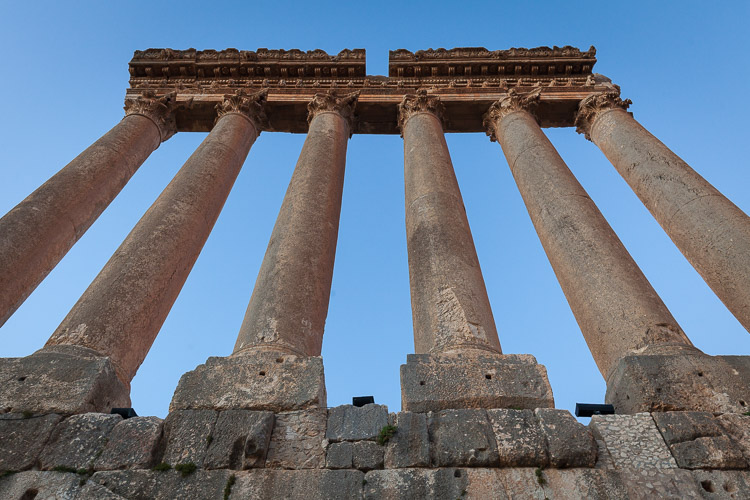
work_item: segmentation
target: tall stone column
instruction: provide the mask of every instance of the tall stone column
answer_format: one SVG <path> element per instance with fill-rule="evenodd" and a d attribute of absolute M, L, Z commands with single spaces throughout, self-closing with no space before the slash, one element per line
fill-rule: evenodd
<path fill-rule="evenodd" d="M 7 320 L 79 239 L 122 189 L 154 149 L 176 132 L 173 112 L 175 108 L 175 92 L 157 98 L 153 93 L 146 92 L 141 97 L 126 100 L 123 120 L 0 219 L 0 327 Z"/>
<path fill-rule="evenodd" d="M 259 134 L 263 120 L 262 103 L 266 92 L 261 92 L 249 97 L 242 94 L 227 97 L 217 106 L 219 118 L 210 133 L 138 223 L 53 334 L 43 349 L 31 356 L 62 354 L 72 357 L 107 358 L 119 380 L 121 398 L 128 398 L 129 384 L 148 352 L 172 305 L 176 299 L 221 210 L 251 146 Z M 81 394 L 56 394 L 61 402 L 55 402 L 49 393 L 43 399 L 47 405 L 82 405 Z M 43 378 L 43 373 L 28 373 L 24 382 L 2 391 L 1 398 L 21 385 L 28 388 L 32 377 Z M 84 362 L 75 359 L 68 361 L 71 372 Z"/>
<path fill-rule="evenodd" d="M 421 90 L 415 95 L 406 95 L 399 107 L 399 124 L 404 141 L 405 187 L 407 243 L 416 356 L 410 356 L 401 371 L 403 405 L 405 410 L 423 411 L 464 407 L 554 406 L 545 369 L 536 364 L 532 357 L 502 356 L 497 332 L 464 206 L 443 132 L 444 108 L 438 97 Z M 522 390 L 521 381 L 532 380 L 533 390 Z"/>
<path fill-rule="evenodd" d="M 172 400 L 171 410 L 198 408 L 240 408 L 282 411 L 325 406 L 326 400 L 322 360 L 320 356 L 333 272 L 343 188 L 347 143 L 352 133 L 354 113 L 358 92 L 339 97 L 332 91 L 314 96 L 308 107 L 309 130 L 275 224 L 231 358 L 210 358 L 206 364 L 183 376 Z"/>
<path fill-rule="evenodd" d="M 646 411 L 676 409 L 715 409 L 726 406 L 713 391 L 716 383 L 726 375 L 722 368 L 715 369 L 711 383 L 706 384 L 707 377 L 700 376 L 684 363 L 686 359 L 709 358 L 694 347 L 586 192 L 576 179 L 542 131 L 533 113 L 539 100 L 539 91 L 525 95 L 512 94 L 493 105 L 484 117 L 490 138 L 500 143 L 541 242 L 600 371 L 607 381 L 607 400 L 614 403 L 618 412 Z M 737 407 L 743 389 L 740 377 L 735 377 L 732 382 L 735 388 L 733 405 Z"/>
<path fill-rule="evenodd" d="M 598 146 L 607 157 L 691 264 L 746 329 L 750 332 L 750 218 L 635 120 L 626 110 L 631 100 L 621 100 L 617 92 L 590 95 L 581 102 L 576 120 L 577 130 Z"/>

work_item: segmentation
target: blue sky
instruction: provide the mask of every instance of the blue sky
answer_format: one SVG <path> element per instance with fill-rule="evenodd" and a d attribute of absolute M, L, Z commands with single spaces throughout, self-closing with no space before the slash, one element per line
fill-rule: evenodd
<path fill-rule="evenodd" d="M 386 74 L 388 50 L 470 46 L 498 49 L 547 45 L 597 46 L 597 71 L 622 86 L 623 97 L 632 98 L 634 117 L 747 213 L 750 209 L 750 153 L 747 138 L 750 105 L 744 96 L 750 75 L 747 63 L 749 2 L 662 2 L 411 2 L 407 4 L 378 2 L 76 2 L 76 8 L 60 2 L 14 2 L 0 1 L 0 41 L 6 49 L 0 68 L 0 94 L 4 98 L 0 123 L 0 213 L 5 213 L 120 120 L 128 77 L 127 64 L 134 50 L 152 47 L 323 49 L 333 54 L 344 48 L 366 48 L 369 74 Z M 394 411 L 400 408 L 399 367 L 413 349 L 403 202 L 403 145 L 400 136 L 355 136 L 350 140 L 335 272 L 323 349 L 329 406 L 351 403 L 351 396 L 371 395 Z M 505 353 L 530 353 L 547 366 L 558 408 L 573 409 L 576 402 L 603 402 L 605 386 L 543 252 L 499 146 L 481 134 L 449 134 L 447 139 L 467 211 L 503 348 Z M 263 133 L 254 145 L 216 225 L 150 353 L 133 382 L 132 403 L 139 414 L 164 416 L 180 375 L 211 357 L 230 354 L 278 211 L 305 135 Z M 599 207 L 694 344 L 709 354 L 750 354 L 750 337 L 690 266 L 595 145 L 568 129 L 546 129 L 548 136 Z M 0 331 L 0 357 L 23 356 L 39 349 L 167 183 L 206 135 L 181 132 L 156 150 L 108 209 Z"/>

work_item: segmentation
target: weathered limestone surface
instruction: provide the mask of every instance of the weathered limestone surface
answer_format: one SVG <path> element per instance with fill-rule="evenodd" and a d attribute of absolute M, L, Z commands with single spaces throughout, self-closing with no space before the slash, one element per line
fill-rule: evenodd
<path fill-rule="evenodd" d="M 500 467 L 546 467 L 549 463 L 546 440 L 537 418 L 532 410 L 490 409 L 487 413 L 493 429 L 498 448 L 499 458 Z"/>
<path fill-rule="evenodd" d="M 353 464 L 354 468 L 365 471 L 376 469 L 382 469 L 384 465 L 384 447 L 372 441 L 360 441 L 353 443 Z"/>
<path fill-rule="evenodd" d="M 198 466 L 202 466 L 209 444 L 209 438 L 212 434 L 218 417 L 218 412 L 210 410 L 182 410 L 170 412 L 164 422 L 164 435 L 166 442 L 166 446 L 163 456 L 162 461 L 172 466 L 180 464 L 193 463 Z"/>
<path fill-rule="evenodd" d="M 318 499 L 347 500 L 361 498 L 364 479 L 365 475 L 361 471 L 351 470 L 332 471 L 326 470 L 319 471 L 307 470 L 253 470 L 236 474 L 236 482 L 231 491 L 230 500 L 275 500 L 280 499 L 301 500 Z"/>
<path fill-rule="evenodd" d="M 525 408 L 554 407 L 554 400 L 545 367 L 537 363 L 532 355 L 479 355 L 457 354 L 443 355 L 409 354 L 405 365 L 401 366 L 402 409 L 406 411 L 423 412 L 454 408 Z"/>
<path fill-rule="evenodd" d="M 481 467 L 494 466 L 499 465 L 499 458 L 497 446 L 492 428 L 486 411 L 481 409 L 460 409 L 456 410 L 445 410 L 428 415 L 428 426 L 430 441 L 431 465 L 438 467 L 467 466 Z"/>
<path fill-rule="evenodd" d="M 724 414 L 717 419 L 727 435 L 742 449 L 745 457 L 750 464 L 750 415 L 742 414 Z"/>
<path fill-rule="evenodd" d="M 62 473 L 43 471 L 27 471 L 0 478 L 0 498 L 25 500 L 30 499 L 47 499 L 74 500 L 79 486 L 79 476 L 72 473 Z"/>
<path fill-rule="evenodd" d="M 115 494 L 127 499 L 172 500 L 177 498 L 188 499 L 221 499 L 231 471 L 224 470 L 208 471 L 199 470 L 189 475 L 185 476 L 175 470 L 163 471 L 135 470 L 133 471 L 114 471 L 96 472 L 89 481 L 98 484 Z"/>
<path fill-rule="evenodd" d="M 40 469 L 49 470 L 59 466 L 83 469 L 91 468 L 104 450 L 113 429 L 123 418 L 119 415 L 112 415 L 96 413 L 87 413 L 69 417 L 56 426 L 42 452 L 39 459 Z"/>
<path fill-rule="evenodd" d="M 277 414 L 274 428 L 269 447 L 266 463 L 266 468 L 301 469 L 319 469 L 325 467 L 326 449 L 328 442 L 325 437 L 327 412 L 325 409 L 318 409 L 284 413 Z"/>
<path fill-rule="evenodd" d="M 62 416 L 55 414 L 40 415 L 29 417 L 19 413 L 0 414 L 0 471 L 21 471 L 32 468 L 35 464 L 38 457 L 56 425 L 60 422 Z"/>
<path fill-rule="evenodd" d="M 372 471 L 365 474 L 364 499 L 381 500 L 404 500 L 419 499 L 452 500 L 465 497 L 468 481 L 465 470 L 457 469 L 396 469 L 392 470 Z"/>
<path fill-rule="evenodd" d="M 155 455 L 162 436 L 163 426 L 163 420 L 157 417 L 134 417 L 117 422 L 109 435 L 107 443 L 98 459 L 94 463 L 94 470 L 111 470 L 148 468 L 154 465 Z"/>
<path fill-rule="evenodd" d="M 170 411 L 185 409 L 214 409 L 219 410 L 234 409 L 265 410 L 279 412 L 326 407 L 326 395 L 322 358 L 254 351 L 250 353 L 229 357 L 211 357 L 202 365 L 182 376 L 170 405 Z"/>
<path fill-rule="evenodd" d="M 396 426 L 397 430 L 387 443 L 385 451 L 385 468 L 422 467 L 427 467 L 430 463 L 430 445 L 427 424 L 427 417 L 425 413 L 399 412 L 391 417 L 391 425 Z"/>
<path fill-rule="evenodd" d="M 597 439 L 605 443 L 605 451 L 611 459 L 612 468 L 620 470 L 639 469 L 670 469 L 678 467 L 654 421 L 649 413 L 641 413 L 633 415 L 596 415 L 592 416 L 589 426 Z"/>
<path fill-rule="evenodd" d="M 557 468 L 576 467 L 594 467 L 596 460 L 597 447 L 593 436 L 590 430 L 581 424 L 566 410 L 562 410 L 542 408 L 535 410 L 535 415 L 539 420 L 542 433 L 546 440 L 550 461 L 550 465 Z"/>
<path fill-rule="evenodd" d="M 274 414 L 270 412 L 263 412 L 243 410 L 228 410 L 220 412 L 211 436 L 203 466 L 208 469 L 215 469 L 226 468 L 238 470 L 264 466 L 274 423 Z"/>
<path fill-rule="evenodd" d="M 326 452 L 326 467 L 330 469 L 351 469 L 353 466 L 353 443 L 345 440 L 344 442 L 330 443 Z"/>
<path fill-rule="evenodd" d="M 361 440 L 374 440 L 379 434 L 381 429 L 388 424 L 388 411 L 386 405 L 368 404 L 361 407 L 357 407 L 350 405 L 343 405 L 329 409 L 326 437 L 330 442 Z"/>
<path fill-rule="evenodd" d="M 114 407 L 130 407 L 129 387 L 119 379 L 109 358 L 103 357 L 90 349 L 76 346 L 55 346 L 44 348 L 27 357 L 19 358 L 0 358 L 0 412 L 17 412 L 30 411 L 40 413 L 50 413 L 71 414 L 93 412 L 108 412 Z"/>

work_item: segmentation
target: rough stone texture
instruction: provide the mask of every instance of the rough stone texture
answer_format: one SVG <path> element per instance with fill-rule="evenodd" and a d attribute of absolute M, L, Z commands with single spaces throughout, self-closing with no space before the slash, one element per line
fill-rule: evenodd
<path fill-rule="evenodd" d="M 610 458 L 612 467 L 618 469 L 669 469 L 678 467 L 676 463 L 650 414 L 646 413 L 642 413 L 634 415 L 593 415 L 589 425 L 596 439 L 604 443 L 606 456 Z"/>
<path fill-rule="evenodd" d="M 713 469 L 739 469 L 748 467 L 748 463 L 744 458 L 741 450 L 737 444 L 726 436 L 722 427 L 712 414 L 705 412 L 667 412 L 652 414 L 656 423 L 679 467 L 690 469 L 704 468 Z"/>
<path fill-rule="evenodd" d="M 539 420 L 541 429 L 546 441 L 550 460 L 550 465 L 557 468 L 576 467 L 594 467 L 596 461 L 597 447 L 593 436 L 590 430 L 578 422 L 567 410 L 545 409 L 536 409 L 535 414 Z"/>
<path fill-rule="evenodd" d="M 114 407 L 130 407 L 129 388 L 119 380 L 110 360 L 89 349 L 75 346 L 58 346 L 44 348 L 25 358 L 0 358 L 0 412 L 24 412 L 71 414 L 93 412 L 108 412 Z"/>
<path fill-rule="evenodd" d="M 353 443 L 353 467 L 365 471 L 376 469 L 382 469 L 384 464 L 384 447 L 372 441 L 361 441 Z"/>
<path fill-rule="evenodd" d="M 614 500 L 628 500 L 629 498 L 625 491 L 624 484 L 616 472 L 591 469 L 547 469 L 542 472 L 546 482 L 542 487 L 545 496 L 542 498 L 577 500 L 581 499 Z"/>
<path fill-rule="evenodd" d="M 77 474 L 40 471 L 27 471 L 0 478 L 0 498 L 10 500 L 29 500 L 33 499 L 42 500 L 52 499 L 57 500 L 72 500 L 76 498 L 80 478 Z"/>
<path fill-rule="evenodd" d="M 430 463 L 430 449 L 426 415 L 421 413 L 401 412 L 393 416 L 392 423 L 397 429 L 386 445 L 385 452 L 385 468 L 422 467 L 427 467 Z"/>
<path fill-rule="evenodd" d="M 640 500 L 663 499 L 677 500 L 690 499 L 701 499 L 705 498 L 702 490 L 690 471 L 678 469 L 644 469 L 636 470 L 632 469 L 620 473 L 628 499 Z"/>
<path fill-rule="evenodd" d="M 452 500 L 465 498 L 465 493 L 468 483 L 466 472 L 460 469 L 395 469 L 391 470 L 381 470 L 368 472 L 365 476 L 364 499 L 381 500 L 408 500 L 419 499 Z"/>
<path fill-rule="evenodd" d="M 700 487 L 700 492 L 704 498 L 715 499 L 746 499 L 750 498 L 750 472 L 746 471 L 716 471 L 696 470 L 691 473 L 694 479 Z"/>
<path fill-rule="evenodd" d="M 750 398 L 750 356 L 710 356 L 691 348 L 661 350 L 654 348 L 641 353 L 623 357 L 616 365 L 607 380 L 606 401 L 614 405 L 617 413 L 626 413 L 672 411 L 745 412 Z"/>
<path fill-rule="evenodd" d="M 178 464 L 191 463 L 201 467 L 205 458 L 209 443 L 209 437 L 213 434 L 218 415 L 218 412 L 210 410 L 183 410 L 170 412 L 164 422 L 164 433 L 166 445 L 162 461 L 173 466 Z"/>
<path fill-rule="evenodd" d="M 219 214 L 258 132 L 248 119 L 237 114 L 228 114 L 219 118 L 212 130 L 136 225 L 48 340 L 47 345 L 81 345 L 109 356 L 121 380 L 128 384 L 142 363 L 194 264 Z"/>
<path fill-rule="evenodd" d="M 189 499 L 221 499 L 231 471 L 207 471 L 199 470 L 187 476 L 173 470 L 165 471 L 135 470 L 132 471 L 111 471 L 97 472 L 91 477 L 90 482 L 98 484 L 112 493 L 131 500 L 173 500 L 178 498 Z"/>
<path fill-rule="evenodd" d="M 460 410 L 445 410 L 428 415 L 428 427 L 431 445 L 430 450 L 432 465 L 437 467 L 468 466 L 480 467 L 485 466 L 497 466 L 499 462 L 498 451 L 493 431 L 485 410 L 477 409 L 464 409 Z"/>
<path fill-rule="evenodd" d="M 79 415 L 74 415 L 60 422 L 53 431 L 39 458 L 40 468 L 46 470 L 59 466 L 77 468 L 91 468 L 106 446 L 112 429 L 123 419 L 120 415 L 114 415 L 95 413 L 88 413 Z"/>
<path fill-rule="evenodd" d="M 746 459 L 750 462 L 750 415 L 729 414 L 725 414 L 718 417 L 718 421 L 728 436 L 741 448 Z"/>
<path fill-rule="evenodd" d="M 330 471 L 326 470 L 319 471 L 305 470 L 263 470 L 259 469 L 236 474 L 236 482 L 231 491 L 230 500 L 271 500 L 284 499 L 295 500 L 328 499 L 347 500 L 361 498 L 364 478 L 364 473 L 353 470 Z"/>
<path fill-rule="evenodd" d="M 209 357 L 206 363 L 183 375 L 180 380 L 170 405 L 170 411 L 185 409 L 210 409 L 225 410 L 232 409 L 265 410 L 277 412 L 300 410 L 327 406 L 322 357 L 304 357 L 258 351 L 231 357 Z"/>
<path fill-rule="evenodd" d="M 554 400 L 545 367 L 536 363 L 536 359 L 530 355 L 435 355 L 418 354 L 407 356 L 407 363 L 401 366 L 402 409 L 406 411 L 421 412 L 436 411 L 453 408 L 501 408 L 518 407 L 523 408 L 554 407 Z"/>
<path fill-rule="evenodd" d="M 274 414 L 270 412 L 260 412 L 245 410 L 227 410 L 219 413 L 211 438 L 203 464 L 204 468 L 211 469 L 228 468 L 237 470 L 264 466 L 274 423 Z"/>
<path fill-rule="evenodd" d="M 37 459 L 54 428 L 60 421 L 62 417 L 56 414 L 41 415 L 25 418 L 23 414 L 0 414 L 0 471 L 22 471 L 33 467 Z"/>
<path fill-rule="evenodd" d="M 329 409 L 326 437 L 330 442 L 362 440 L 372 440 L 376 438 L 384 426 L 388 425 L 388 411 L 386 405 L 368 404 L 361 407 L 357 407 L 350 405 L 343 405 Z"/>
<path fill-rule="evenodd" d="M 148 468 L 154 465 L 156 451 L 162 436 L 163 424 L 161 419 L 157 417 L 133 417 L 117 423 L 112 430 L 107 443 L 99 458 L 94 463 L 94 470 L 110 470 Z"/>
<path fill-rule="evenodd" d="M 486 411 L 492 426 L 497 444 L 501 467 L 544 467 L 549 464 L 549 460 L 545 438 L 538 421 L 532 410 L 494 409 Z"/>
<path fill-rule="evenodd" d="M 325 467 L 325 450 L 328 444 L 325 437 L 327 412 L 325 409 L 318 409 L 277 414 L 266 461 L 266 467 L 289 469 L 309 469 Z"/>
<path fill-rule="evenodd" d="M 75 500 L 125 500 L 125 497 L 116 494 L 99 484 L 91 481 L 87 481 L 84 485 L 80 487 L 79 491 L 75 497 Z"/>
<path fill-rule="evenodd" d="M 326 467 L 330 469 L 349 469 L 353 467 L 353 442 L 341 442 L 339 443 L 333 443 L 329 444 L 326 454 Z"/>

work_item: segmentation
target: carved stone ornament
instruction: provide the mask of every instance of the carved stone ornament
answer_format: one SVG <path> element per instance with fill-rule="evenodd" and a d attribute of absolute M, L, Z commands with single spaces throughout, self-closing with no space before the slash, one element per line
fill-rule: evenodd
<path fill-rule="evenodd" d="M 267 88 L 249 95 L 242 90 L 238 90 L 232 95 L 225 95 L 222 102 L 216 105 L 217 115 L 216 121 L 228 114 L 239 114 L 245 117 L 253 124 L 258 134 L 266 127 L 268 123 L 264 108 L 268 92 Z"/>
<path fill-rule="evenodd" d="M 586 139 L 591 141 L 590 133 L 591 127 L 595 119 L 599 112 L 610 109 L 619 108 L 626 110 L 633 102 L 629 99 L 622 100 L 620 97 L 619 87 L 616 91 L 592 94 L 587 97 L 580 102 L 578 111 L 575 120 L 576 131 L 584 135 Z"/>
<path fill-rule="evenodd" d="M 159 130 L 160 134 L 160 142 L 164 142 L 176 133 L 176 126 L 174 112 L 177 108 L 175 91 L 157 97 L 153 91 L 146 90 L 142 92 L 141 96 L 134 98 L 126 98 L 124 105 L 125 115 L 139 115 L 144 116 L 152 120 Z"/>
<path fill-rule="evenodd" d="M 398 107 L 398 125 L 403 137 L 403 128 L 407 120 L 412 116 L 418 113 L 427 112 L 434 114 L 440 121 L 444 128 L 445 125 L 445 110 L 444 106 L 440 100 L 439 96 L 429 94 L 427 89 L 418 89 L 416 94 L 406 94 Z"/>
<path fill-rule="evenodd" d="M 506 97 L 492 104 L 483 117 L 483 123 L 486 129 L 487 134 L 494 143 L 497 140 L 496 133 L 496 127 L 499 120 L 514 112 L 521 111 L 526 111 L 535 116 L 535 111 L 540 100 L 541 88 L 538 88 L 533 91 L 525 94 L 520 94 L 514 89 L 510 89 Z"/>
<path fill-rule="evenodd" d="M 309 124 L 318 113 L 327 112 L 336 112 L 346 119 L 349 125 L 350 135 L 353 130 L 354 124 L 354 113 L 360 92 L 359 91 L 347 94 L 339 97 L 333 88 L 323 94 L 315 94 L 313 98 L 308 105 L 308 122 Z"/>

